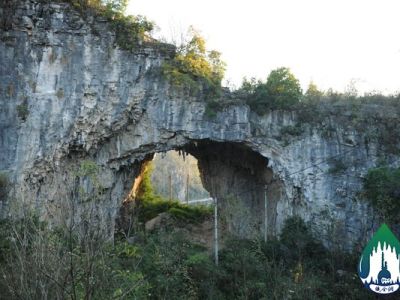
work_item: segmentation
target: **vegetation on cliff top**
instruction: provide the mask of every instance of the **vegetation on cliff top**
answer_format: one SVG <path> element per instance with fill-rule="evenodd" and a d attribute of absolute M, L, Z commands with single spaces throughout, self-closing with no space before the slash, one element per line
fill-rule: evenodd
<path fill-rule="evenodd" d="M 177 48 L 177 52 L 174 58 L 170 61 L 163 63 L 163 75 L 174 85 L 183 88 L 191 94 L 198 92 L 202 92 L 208 105 L 208 112 L 213 111 L 216 102 L 221 96 L 222 87 L 221 82 L 224 76 L 226 65 L 221 58 L 221 53 L 215 50 L 207 51 L 205 39 L 193 28 L 190 28 L 187 37 L 188 41 Z"/>
<path fill-rule="evenodd" d="M 370 94 L 362 96 L 357 96 L 357 92 L 354 86 L 347 89 L 345 93 L 336 92 L 332 90 L 324 91 L 319 90 L 315 84 L 311 82 L 304 94 L 298 80 L 288 68 L 282 67 L 271 71 L 266 80 L 245 79 L 240 87 L 232 92 L 228 99 L 222 95 L 222 90 L 221 82 L 224 76 L 226 64 L 221 60 L 221 54 L 217 51 L 207 51 L 205 40 L 195 29 L 191 28 L 184 43 L 178 47 L 174 58 L 165 62 L 162 67 L 162 72 L 173 85 L 181 87 L 190 94 L 203 95 L 206 103 L 206 116 L 215 117 L 218 111 L 227 105 L 234 103 L 247 104 L 260 116 L 272 110 L 295 110 L 299 112 L 299 122 L 318 122 L 326 115 L 327 109 L 322 107 L 333 104 L 339 111 L 343 105 L 355 115 L 351 118 L 364 126 L 359 121 L 365 119 L 359 108 L 364 104 L 383 104 L 393 106 L 399 111 L 399 95 L 389 96 L 383 96 L 379 94 Z M 116 31 L 116 42 L 122 49 L 135 50 L 144 40 L 155 41 L 149 37 L 154 25 L 143 16 L 127 16 L 123 14 L 127 4 L 127 0 L 41 0 L 46 2 L 53 1 L 60 1 L 69 2 L 84 14 L 92 14 L 102 16 L 109 20 L 111 28 Z M 392 138 L 386 136 L 385 141 Z"/>
<path fill-rule="evenodd" d="M 253 110 L 261 114 L 269 109 L 290 109 L 299 102 L 302 96 L 302 90 L 299 81 L 291 72 L 288 68 L 279 68 L 272 71 L 265 82 L 261 81 L 262 80 L 257 81 L 253 79 L 249 81 L 244 79 L 242 86 L 239 91 L 242 93 L 246 101 Z"/>
<path fill-rule="evenodd" d="M 116 42 L 123 50 L 133 50 L 137 48 L 139 44 L 146 40 L 150 40 L 149 34 L 153 30 L 154 26 L 153 22 L 149 21 L 145 17 L 141 16 L 124 15 L 124 12 L 127 6 L 128 0 L 55 0 L 58 2 L 67 2 L 71 3 L 73 7 L 79 11 L 84 15 L 94 15 L 101 16 L 107 19 L 110 23 L 111 28 L 116 32 Z M 54 0 L 41 0 L 47 2 L 54 2 Z"/>

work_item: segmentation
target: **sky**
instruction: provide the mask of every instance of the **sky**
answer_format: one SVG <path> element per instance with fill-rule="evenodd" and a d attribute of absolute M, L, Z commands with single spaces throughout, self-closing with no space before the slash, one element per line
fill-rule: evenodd
<path fill-rule="evenodd" d="M 227 64 L 225 84 L 239 87 L 243 77 L 262 79 L 266 79 L 271 70 L 281 67 L 289 67 L 299 80 L 305 90 L 311 80 L 322 90 L 330 88 L 339 91 L 346 91 L 352 82 L 360 93 L 377 91 L 387 94 L 400 92 L 400 0 L 217 0 L 131 0 L 126 13 L 135 15 L 140 14 L 155 22 L 159 28 L 153 36 L 169 41 L 178 40 L 192 24 L 206 39 L 208 48 L 222 52 L 222 58 Z"/>

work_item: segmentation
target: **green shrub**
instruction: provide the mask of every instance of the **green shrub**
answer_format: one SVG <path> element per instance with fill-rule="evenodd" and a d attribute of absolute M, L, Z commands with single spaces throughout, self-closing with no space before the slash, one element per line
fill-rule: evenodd
<path fill-rule="evenodd" d="M 301 218 L 296 216 L 287 219 L 280 235 L 280 241 L 282 246 L 283 256 L 288 263 L 293 265 L 301 261 L 302 262 L 306 263 L 311 260 L 312 262 L 312 267 L 321 266 L 325 257 L 325 250 L 320 242 L 313 237 L 308 227 Z"/>
<path fill-rule="evenodd" d="M 9 84 L 7 87 L 6 91 L 6 95 L 9 97 L 13 97 L 15 92 L 15 88 L 13 84 Z"/>
<path fill-rule="evenodd" d="M 189 206 L 181 203 L 177 201 L 171 201 L 164 199 L 157 195 L 156 198 L 152 198 L 151 200 L 142 198 L 135 200 L 138 201 L 137 211 L 139 222 L 144 223 L 156 217 L 160 214 L 166 212 L 170 213 L 174 217 L 178 220 L 193 223 L 204 221 L 208 217 L 212 214 L 212 209 L 209 207 L 199 205 L 197 206 Z"/>
<path fill-rule="evenodd" d="M 128 50 L 133 50 L 137 47 L 139 43 L 145 39 L 147 33 L 151 32 L 153 30 L 154 24 L 142 16 L 126 16 L 119 14 L 114 16 L 110 19 L 112 28 L 116 31 L 116 41 L 119 46 L 123 49 Z"/>
<path fill-rule="evenodd" d="M 0 220 L 0 266 L 4 264 L 7 260 L 12 251 L 12 246 L 10 233 L 12 232 L 11 222 L 8 220 Z"/>
<path fill-rule="evenodd" d="M 332 159 L 330 160 L 330 164 L 332 165 L 329 170 L 329 173 L 333 174 L 337 174 L 342 172 L 346 170 L 348 166 L 347 166 L 343 160 L 343 158 L 339 158 L 337 159 Z"/>
<path fill-rule="evenodd" d="M 29 113 L 28 105 L 24 103 L 16 106 L 18 116 L 22 121 L 26 121 L 27 117 L 28 117 Z"/>
<path fill-rule="evenodd" d="M 298 124 L 294 126 L 290 125 L 282 127 L 280 133 L 281 131 L 281 135 L 298 136 L 300 136 L 304 131 L 304 130 L 300 124 Z"/>
<path fill-rule="evenodd" d="M 398 224 L 400 221 L 400 168 L 381 167 L 375 168 L 369 170 L 364 181 L 363 193 L 365 197 L 374 207 L 387 223 L 391 223 Z"/>
<path fill-rule="evenodd" d="M 210 118 L 211 119 L 215 118 L 217 115 L 218 111 L 220 111 L 222 107 L 223 107 L 221 102 L 220 101 L 212 100 L 208 100 L 206 104 L 205 113 L 206 117 Z"/>
<path fill-rule="evenodd" d="M 64 91 L 61 87 L 60 90 L 59 88 L 56 94 L 57 98 L 60 99 L 64 98 Z"/>
<path fill-rule="evenodd" d="M 98 167 L 95 162 L 94 162 L 90 160 L 86 160 L 82 161 L 78 170 L 77 175 L 82 177 L 87 176 L 88 176 L 92 177 L 96 175 L 98 171 Z"/>
<path fill-rule="evenodd" d="M 74 8 L 81 12 L 82 16 L 92 15 L 105 17 L 110 23 L 111 27 L 116 32 L 116 42 L 118 46 L 125 50 L 133 50 L 137 48 L 139 44 L 147 39 L 147 35 L 153 30 L 154 26 L 153 22 L 148 21 L 144 16 L 125 16 L 124 14 L 128 1 L 124 0 L 68 0 Z"/>
<path fill-rule="evenodd" d="M 0 201 L 4 201 L 6 198 L 9 190 L 10 184 L 9 179 L 6 173 L 0 172 Z"/>
<path fill-rule="evenodd" d="M 183 235 L 178 232 L 172 233 L 159 233 L 151 235 L 148 239 L 146 243 L 142 245 L 142 251 L 143 255 L 140 270 L 145 274 L 145 278 L 149 281 L 151 288 L 149 292 L 149 299 L 199 299 L 198 294 L 198 289 L 194 280 L 190 275 L 193 265 L 193 261 L 189 259 L 192 255 L 204 252 L 204 249 L 198 247 L 186 239 Z"/>
<path fill-rule="evenodd" d="M 178 206 L 172 207 L 168 210 L 169 213 L 178 219 L 181 220 L 188 222 L 201 222 L 205 220 L 207 218 L 211 216 L 212 212 L 212 208 L 205 206 L 197 205 L 199 206 L 190 206 L 178 203 L 180 204 Z"/>

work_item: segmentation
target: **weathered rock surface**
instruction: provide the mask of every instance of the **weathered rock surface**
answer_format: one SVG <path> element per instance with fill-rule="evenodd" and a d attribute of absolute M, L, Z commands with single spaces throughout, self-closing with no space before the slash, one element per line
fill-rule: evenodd
<path fill-rule="evenodd" d="M 299 117 L 297 112 L 273 111 L 261 117 L 254 113 L 245 105 L 228 105 L 213 120 L 204 116 L 205 104 L 202 95 L 190 95 L 184 90 L 171 86 L 160 73 L 160 65 L 173 54 L 153 46 L 143 46 L 132 52 L 123 51 L 116 46 L 114 34 L 102 19 L 84 19 L 66 3 L 42 4 L 34 0 L 23 0 L 0 3 L 0 54 L 0 171 L 8 175 L 13 184 L 8 199 L 0 200 L 0 211 L 3 216 L 29 208 L 35 208 L 43 218 L 55 223 L 63 222 L 71 208 L 71 199 L 82 199 L 72 213 L 74 218 L 96 218 L 108 234 L 112 235 L 117 214 L 145 160 L 149 159 L 153 153 L 181 149 L 194 155 L 198 159 L 205 186 L 211 194 L 218 197 L 222 207 L 228 195 L 238 196 L 248 208 L 258 229 L 264 228 L 264 186 L 268 184 L 268 229 L 270 234 L 278 234 L 285 218 L 296 214 L 305 219 L 325 242 L 342 243 L 347 249 L 367 238 L 376 225 L 376 218 L 366 203 L 358 200 L 357 194 L 362 186 L 362 178 L 370 167 L 375 166 L 383 151 L 378 138 L 382 133 L 377 120 L 362 128 L 341 121 L 343 117 L 350 121 L 352 117 L 332 113 L 315 125 L 305 123 L 301 135 L 283 137 L 282 129 L 299 124 Z M 84 160 L 93 160 L 99 167 L 98 181 L 103 187 L 88 216 L 83 208 L 88 205 L 81 195 L 93 193 L 95 187 L 89 178 L 76 175 L 77 169 Z M 385 155 L 386 161 L 395 165 L 398 161 L 396 155 Z M 367 136 L 367 132 L 376 132 L 374 137 Z M 338 161 L 344 163 L 337 169 Z M 396 118 L 399 112 L 392 112 Z"/>

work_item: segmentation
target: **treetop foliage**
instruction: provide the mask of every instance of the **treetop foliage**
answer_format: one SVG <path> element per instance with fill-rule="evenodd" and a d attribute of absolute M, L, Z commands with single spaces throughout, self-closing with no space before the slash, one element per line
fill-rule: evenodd
<path fill-rule="evenodd" d="M 283 67 L 271 71 L 266 81 L 264 82 L 260 80 L 257 81 L 253 78 L 249 81 L 245 78 L 239 91 L 245 94 L 245 97 L 250 107 L 260 114 L 270 109 L 290 109 L 292 106 L 300 101 L 302 96 L 302 90 L 298 79 L 291 73 L 290 69 Z"/>
<path fill-rule="evenodd" d="M 309 84 L 309 85 L 306 92 L 305 93 L 305 97 L 311 100 L 318 99 L 323 96 L 324 93 L 318 89 L 317 85 L 313 82 L 311 81 Z"/>
<path fill-rule="evenodd" d="M 198 88 L 201 86 L 215 96 L 221 88 L 221 82 L 224 76 L 226 65 L 221 58 L 221 53 L 215 50 L 207 51 L 205 39 L 196 30 L 191 27 L 188 32 L 187 37 L 188 42 L 178 47 L 176 57 L 170 62 L 164 64 L 163 73 L 169 78 L 173 84 L 188 87 L 192 89 Z"/>

